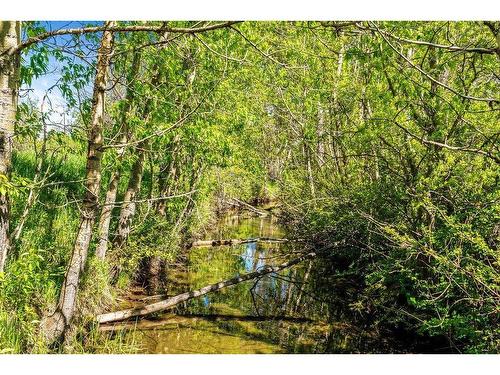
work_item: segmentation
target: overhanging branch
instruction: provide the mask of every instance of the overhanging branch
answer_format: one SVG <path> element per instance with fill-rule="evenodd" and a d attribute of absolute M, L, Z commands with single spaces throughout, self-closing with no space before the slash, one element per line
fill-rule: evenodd
<path fill-rule="evenodd" d="M 105 31 L 105 30 L 113 32 L 150 32 L 165 33 L 165 32 L 181 34 L 193 34 L 229 27 L 234 24 L 238 23 L 243 21 L 229 21 L 200 27 L 188 28 L 182 28 L 170 27 L 163 25 L 119 25 L 111 27 L 101 26 L 77 28 L 63 29 L 43 33 L 33 37 L 31 37 L 19 44 L 16 48 L 5 51 L 3 54 L 12 55 L 20 52 L 24 49 L 34 44 L 55 36 L 68 35 L 80 35 Z"/>

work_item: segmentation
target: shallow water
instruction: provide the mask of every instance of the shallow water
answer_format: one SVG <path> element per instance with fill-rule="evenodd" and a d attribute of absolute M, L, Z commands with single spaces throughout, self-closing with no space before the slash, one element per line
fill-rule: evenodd
<path fill-rule="evenodd" d="M 427 353 L 450 352 L 442 338 L 429 338 L 410 331 L 378 327 L 376 316 L 359 310 L 356 298 L 360 284 L 356 283 L 342 259 L 333 254 L 306 261 L 275 274 L 237 284 L 188 301 L 163 314 L 140 320 L 136 323 L 127 322 L 118 327 L 107 327 L 114 332 L 112 336 L 127 343 L 137 351 L 144 353 L 406 353 Z M 167 269 L 166 296 L 171 296 L 254 271 L 265 265 L 276 265 L 294 257 L 293 252 L 300 250 L 287 243 L 250 242 L 233 246 L 205 247 L 194 247 L 187 251 L 181 259 Z M 263 217 L 227 216 L 207 234 L 205 239 L 215 240 L 228 239 L 250 239 L 258 237 L 286 238 L 286 234 L 273 216 Z M 138 289 L 131 306 L 139 306 L 138 300 L 151 302 L 153 297 L 144 295 L 144 290 Z M 125 307 L 131 307 L 130 301 Z"/>
<path fill-rule="evenodd" d="M 324 306 L 309 295 L 308 278 L 312 264 L 307 262 L 275 274 L 265 276 L 257 280 L 252 280 L 188 301 L 174 310 L 154 318 L 140 321 L 131 333 L 143 352 L 148 353 L 295 353 L 325 352 L 324 345 L 330 339 L 332 326 L 324 322 Z M 168 279 L 167 292 L 169 296 L 197 288 L 244 273 L 252 272 L 267 264 L 279 264 L 285 260 L 284 253 L 289 245 L 272 243 L 252 242 L 238 245 L 192 248 L 186 255 L 186 259 L 167 270 Z M 247 217 L 233 216 L 225 218 L 210 234 L 210 239 L 222 239 L 233 238 L 246 239 L 260 237 L 282 238 L 285 234 L 273 217 Z"/>

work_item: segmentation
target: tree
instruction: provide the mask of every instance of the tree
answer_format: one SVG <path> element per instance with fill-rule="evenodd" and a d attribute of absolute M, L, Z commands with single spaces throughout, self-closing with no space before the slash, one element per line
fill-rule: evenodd
<path fill-rule="evenodd" d="M 81 215 L 80 226 L 77 233 L 74 247 L 60 294 L 59 302 L 54 313 L 46 318 L 42 323 L 42 329 L 48 344 L 52 344 L 63 336 L 70 324 L 75 311 L 80 275 L 85 266 L 97 210 L 101 176 L 101 164 L 103 140 L 103 124 L 105 97 L 108 79 L 108 71 L 113 52 L 113 32 L 106 30 L 116 25 L 114 21 L 108 21 L 104 30 L 98 54 L 92 104 L 92 113 L 88 131 L 88 147 L 85 186 L 85 193 Z"/>
<path fill-rule="evenodd" d="M 0 176 L 2 180 L 0 187 L 0 272 L 3 272 L 10 247 L 9 232 L 9 200 L 7 191 L 8 187 L 7 183 L 11 166 L 12 147 L 14 131 L 14 126 L 17 108 L 19 81 L 19 56 L 16 54 L 8 54 L 11 50 L 16 49 L 20 42 L 20 21 L 1 21 L 0 24 Z"/>

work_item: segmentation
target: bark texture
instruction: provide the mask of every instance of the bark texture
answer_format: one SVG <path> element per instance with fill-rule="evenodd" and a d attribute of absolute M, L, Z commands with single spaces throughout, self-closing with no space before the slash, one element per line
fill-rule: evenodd
<path fill-rule="evenodd" d="M 113 33 L 106 30 L 103 34 L 97 57 L 97 68 L 94 86 L 91 120 L 88 131 L 88 145 L 85 186 L 85 194 L 81 211 L 81 219 L 73 250 L 65 276 L 57 307 L 54 313 L 42 320 L 42 328 L 46 341 L 50 345 L 62 339 L 66 330 L 70 324 L 75 311 L 76 301 L 81 272 L 85 266 L 94 223 L 98 206 L 98 199 L 101 176 L 101 164 L 103 140 L 103 120 L 106 88 L 107 84 L 107 73 L 113 51 Z M 109 28 L 114 26 L 116 22 L 109 21 L 105 23 Z"/>
<path fill-rule="evenodd" d="M 177 172 L 177 154 L 179 150 L 180 146 L 179 135 L 177 134 L 174 138 L 172 148 L 170 154 L 170 160 L 164 167 L 160 173 L 159 178 L 159 191 L 160 196 L 168 197 L 172 193 L 173 183 L 176 178 Z M 156 204 L 156 210 L 159 215 L 163 217 L 166 215 L 167 201 L 166 199 L 161 199 Z"/>
<path fill-rule="evenodd" d="M 144 141 L 139 143 L 137 147 L 138 153 L 137 158 L 133 166 L 126 191 L 124 196 L 119 218 L 117 234 L 115 238 L 114 245 L 119 248 L 125 245 L 131 230 L 131 225 L 134 215 L 135 215 L 136 205 L 135 199 L 140 190 L 143 173 L 144 162 L 146 154 L 145 150 L 148 146 L 148 142 Z"/>
<path fill-rule="evenodd" d="M 14 126 L 17 107 L 17 103 L 19 79 L 19 55 L 16 53 L 11 54 L 7 53 L 16 49 L 20 42 L 20 21 L 0 21 L 0 175 L 3 178 L 8 178 L 10 172 L 12 149 L 12 139 L 14 132 Z M 8 193 L 4 191 L 0 195 L 0 272 L 3 272 L 10 247 L 9 234 L 9 202 Z"/>

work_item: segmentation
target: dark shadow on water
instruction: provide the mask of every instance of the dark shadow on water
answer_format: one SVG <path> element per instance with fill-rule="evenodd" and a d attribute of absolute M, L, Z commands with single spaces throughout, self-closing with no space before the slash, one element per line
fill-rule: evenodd
<path fill-rule="evenodd" d="M 308 318 L 299 317 L 277 316 L 243 316 L 223 314 L 179 314 L 179 316 L 185 317 L 200 318 L 208 320 L 231 320 L 240 321 L 257 322 L 282 321 L 294 323 L 312 323 L 315 321 Z"/>

